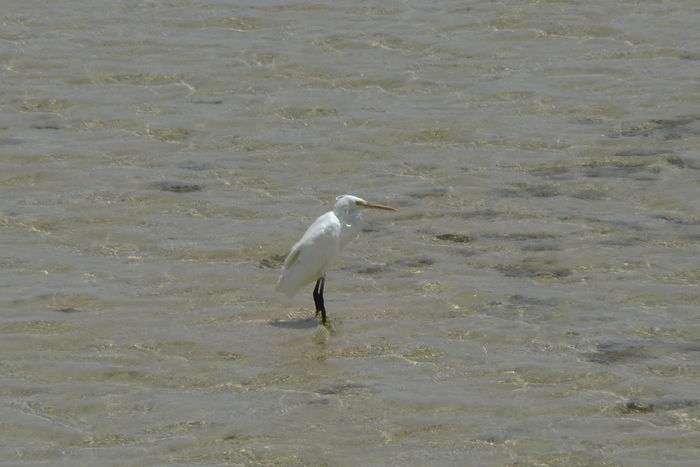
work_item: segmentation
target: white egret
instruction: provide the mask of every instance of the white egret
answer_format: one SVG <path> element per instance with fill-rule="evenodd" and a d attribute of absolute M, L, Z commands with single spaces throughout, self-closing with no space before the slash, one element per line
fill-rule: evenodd
<path fill-rule="evenodd" d="M 370 208 L 392 211 L 398 211 L 398 209 L 383 205 L 370 203 L 361 198 L 350 195 L 346 195 L 337 197 L 333 210 L 329 211 L 317 218 L 291 250 L 285 261 L 277 286 L 277 290 L 291 297 L 302 287 L 316 280 L 313 295 L 317 317 L 320 311 L 322 324 L 326 324 L 326 311 L 323 297 L 326 271 L 335 257 L 345 245 L 359 234 L 361 226 L 361 209 Z"/>

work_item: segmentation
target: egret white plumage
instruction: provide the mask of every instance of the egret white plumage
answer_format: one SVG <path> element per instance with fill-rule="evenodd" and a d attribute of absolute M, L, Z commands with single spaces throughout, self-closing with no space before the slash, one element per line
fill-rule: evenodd
<path fill-rule="evenodd" d="M 325 274 L 332 261 L 346 244 L 360 233 L 362 219 L 361 214 L 362 209 L 369 208 L 392 211 L 398 211 L 398 209 L 383 205 L 370 203 L 361 198 L 350 195 L 344 195 L 337 198 L 333 209 L 318 217 L 306 231 L 302 237 L 292 248 L 285 261 L 277 286 L 277 290 L 291 297 L 302 287 L 316 280 L 313 294 L 316 310 L 316 317 L 320 312 L 322 324 L 326 324 L 327 320 L 323 296 L 325 283 Z"/>

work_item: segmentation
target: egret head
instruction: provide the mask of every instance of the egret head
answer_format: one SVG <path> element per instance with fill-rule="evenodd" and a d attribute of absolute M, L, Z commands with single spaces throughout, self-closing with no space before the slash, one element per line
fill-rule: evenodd
<path fill-rule="evenodd" d="M 336 198 L 336 202 L 334 208 L 335 214 L 348 215 L 358 215 L 361 209 L 368 208 L 392 211 L 398 211 L 398 209 L 378 204 L 370 203 L 363 199 L 352 195 L 344 195 Z"/>

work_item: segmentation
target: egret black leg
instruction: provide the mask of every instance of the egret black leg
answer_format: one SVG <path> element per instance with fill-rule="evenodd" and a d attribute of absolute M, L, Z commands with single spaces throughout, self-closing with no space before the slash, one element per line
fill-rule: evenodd
<path fill-rule="evenodd" d="M 325 277 L 320 277 L 320 287 L 318 295 L 319 301 L 318 303 L 320 308 L 321 314 L 322 320 L 321 318 L 322 324 L 326 325 L 327 323 L 326 312 L 323 295 L 325 286 Z"/>
<path fill-rule="evenodd" d="M 319 290 L 322 279 L 323 278 L 319 278 L 316 283 L 313 292 L 313 297 L 315 305 L 315 313 L 317 318 L 321 309 L 319 303 Z"/>

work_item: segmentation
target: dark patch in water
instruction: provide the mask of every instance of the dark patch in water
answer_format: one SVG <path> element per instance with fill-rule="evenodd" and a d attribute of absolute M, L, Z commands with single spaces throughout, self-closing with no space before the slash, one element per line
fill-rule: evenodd
<path fill-rule="evenodd" d="M 435 235 L 435 238 L 439 240 L 448 241 L 456 243 L 467 243 L 473 241 L 473 237 L 467 234 L 445 233 L 447 234 L 441 234 Z"/>
<path fill-rule="evenodd" d="M 614 238 L 602 240 L 597 244 L 604 246 L 613 246 L 617 247 L 622 246 L 632 246 L 641 244 L 645 242 L 645 240 L 641 238 L 637 237 L 629 237 L 625 238 Z"/>
<path fill-rule="evenodd" d="M 449 188 L 433 188 L 429 189 L 421 190 L 408 193 L 409 197 L 420 199 L 431 197 L 441 197 L 446 196 L 449 192 Z"/>
<path fill-rule="evenodd" d="M 287 256 L 279 254 L 275 254 L 263 259 L 259 261 L 259 266 L 263 268 L 278 269 L 284 262 Z"/>
<path fill-rule="evenodd" d="M 596 347 L 596 351 L 586 354 L 587 360 L 594 363 L 608 365 L 618 363 L 627 363 L 640 361 L 649 358 L 648 353 L 643 345 L 629 343 L 617 342 L 605 342 L 599 343 Z"/>
<path fill-rule="evenodd" d="M 659 399 L 651 401 L 642 401 L 636 398 L 624 401 L 620 406 L 619 411 L 623 414 L 634 414 L 655 412 L 673 410 L 677 410 L 687 408 L 694 407 L 700 404 L 700 401 L 692 399 Z"/>
<path fill-rule="evenodd" d="M 557 187 L 550 185 L 537 185 L 515 184 L 513 188 L 506 188 L 498 190 L 498 192 L 501 196 L 508 197 L 526 197 L 524 196 L 546 198 L 555 197 L 561 195 L 560 191 Z"/>
<path fill-rule="evenodd" d="M 434 265 L 435 261 L 434 259 L 427 257 L 417 257 L 415 258 L 408 258 L 402 259 L 395 261 L 395 264 L 399 266 L 415 268 Z"/>
<path fill-rule="evenodd" d="M 696 406 L 700 405 L 700 401 L 695 399 L 670 399 L 658 399 L 653 402 L 653 406 L 658 410 L 676 410 L 684 408 L 696 407 Z"/>
<path fill-rule="evenodd" d="M 55 124 L 45 124 L 41 125 L 34 125 L 30 128 L 40 130 L 59 130 L 62 128 L 61 127 Z"/>
<path fill-rule="evenodd" d="M 387 264 L 372 264 L 370 265 L 353 265 L 342 267 L 341 270 L 350 272 L 358 274 L 376 274 L 384 272 L 390 269 Z"/>
<path fill-rule="evenodd" d="M 583 175 L 593 178 L 622 178 L 630 176 L 646 169 L 647 167 L 643 165 L 625 165 L 623 166 L 601 166 L 591 167 L 585 170 Z"/>
<path fill-rule="evenodd" d="M 687 345 L 682 345 L 680 346 L 680 350 L 684 352 L 700 352 L 700 344 L 689 344 Z"/>
<path fill-rule="evenodd" d="M 669 119 L 654 119 L 635 125 L 623 124 L 621 129 L 609 133 L 608 136 L 613 138 L 622 137 L 649 137 L 658 138 L 664 140 L 670 140 L 679 139 L 688 136 L 694 136 L 700 134 L 700 129 L 689 126 L 700 119 L 698 116 L 683 116 Z"/>
<path fill-rule="evenodd" d="M 460 214 L 460 217 L 467 219 L 481 218 L 484 219 L 494 219 L 498 218 L 502 216 L 502 214 L 496 211 L 489 209 L 484 209 L 486 210 L 481 210 L 467 211 Z"/>
<path fill-rule="evenodd" d="M 509 297 L 509 302 L 515 305 L 524 306 L 552 306 L 556 305 L 556 300 L 550 299 L 544 299 L 524 296 L 517 294 Z"/>
<path fill-rule="evenodd" d="M 515 319 L 529 323 L 546 322 L 555 316 L 557 302 L 552 299 L 542 299 L 520 295 L 513 295 L 504 300 L 494 300 L 487 302 L 488 307 L 480 307 L 479 312 L 486 315 L 508 320 Z"/>
<path fill-rule="evenodd" d="M 516 233 L 507 233 L 503 234 L 497 233 L 492 233 L 482 234 L 481 236 L 486 239 L 496 239 L 500 240 L 521 241 L 535 240 L 548 239 L 553 239 L 558 238 L 557 234 L 546 232 L 518 232 Z"/>
<path fill-rule="evenodd" d="M 658 215 L 654 216 L 654 218 L 666 221 L 674 224 L 688 226 L 693 226 L 700 225 L 700 220 L 696 219 L 684 218 L 679 216 L 669 215 L 661 214 L 663 215 Z"/>
<path fill-rule="evenodd" d="M 224 360 L 238 360 L 242 358 L 243 358 L 243 356 L 239 354 L 233 352 L 227 351 L 219 351 L 216 353 L 217 357 L 218 357 Z"/>
<path fill-rule="evenodd" d="M 556 265 L 554 261 L 550 260 L 528 259 L 521 261 L 522 262 L 496 266 L 497 270 L 507 277 L 520 277 L 543 278 L 561 278 L 570 276 L 572 273 L 570 269 Z"/>
<path fill-rule="evenodd" d="M 503 431 L 504 432 L 489 433 L 485 433 L 480 435 L 476 438 L 476 442 L 477 441 L 493 445 L 498 444 L 502 444 L 509 440 L 510 437 L 507 432 Z"/>
<path fill-rule="evenodd" d="M 163 191 L 173 192 L 178 193 L 184 193 L 197 192 L 202 190 L 203 188 L 201 185 L 175 181 L 164 181 L 153 184 L 153 186 Z"/>
<path fill-rule="evenodd" d="M 209 100 L 203 99 L 199 99 L 197 100 L 192 100 L 191 103 L 196 104 L 217 105 L 223 104 L 223 100 L 219 99 Z"/>
<path fill-rule="evenodd" d="M 676 167 L 681 168 L 686 168 L 686 164 L 684 160 L 680 157 L 676 155 L 672 155 L 674 156 L 669 156 L 666 158 L 666 162 Z"/>
<path fill-rule="evenodd" d="M 681 158 L 679 157 L 683 163 L 684 164 L 684 168 L 686 168 L 694 170 L 700 170 L 700 160 L 694 159 L 688 158 L 690 157 L 685 157 Z"/>
<path fill-rule="evenodd" d="M 683 60 L 696 61 L 700 60 L 700 53 L 688 51 L 683 51 L 679 53 L 679 59 Z"/>
<path fill-rule="evenodd" d="M 527 186 L 524 190 L 529 196 L 536 197 L 542 197 L 544 198 L 555 197 L 561 194 L 557 187 L 546 185 L 535 185 L 531 186 Z"/>
<path fill-rule="evenodd" d="M 480 252 L 470 249 L 462 248 L 464 249 L 458 249 L 454 250 L 455 253 L 461 255 L 459 256 L 467 257 L 471 257 L 476 255 Z"/>
<path fill-rule="evenodd" d="M 600 118 L 588 117 L 582 117 L 580 118 L 572 119 L 571 122 L 578 124 L 586 125 L 599 124 L 604 122 L 604 120 Z"/>
<path fill-rule="evenodd" d="M 608 219 L 589 216 L 564 215 L 562 216 L 557 216 L 557 220 L 564 222 L 582 222 L 619 228 L 631 229 L 637 231 L 641 230 L 645 227 L 641 224 L 636 222 L 632 222 L 614 218 Z"/>
<path fill-rule="evenodd" d="M 559 244 L 552 242 L 539 242 L 535 243 L 529 243 L 521 246 L 522 251 L 531 251 L 535 252 L 540 251 L 557 251 L 561 250 L 561 246 Z"/>
<path fill-rule="evenodd" d="M 606 192 L 600 189 L 590 188 L 591 189 L 580 190 L 571 195 L 573 198 L 592 201 L 600 200 L 606 198 Z"/>
<path fill-rule="evenodd" d="M 20 139 L 16 138 L 7 137 L 5 138 L 0 138 L 0 145 L 18 145 L 24 142 Z"/>
<path fill-rule="evenodd" d="M 209 164 L 201 162 L 186 162 L 179 165 L 178 164 L 178 168 L 195 171 L 202 171 L 211 169 L 211 166 Z"/>
<path fill-rule="evenodd" d="M 647 149 L 641 148 L 639 149 L 635 149 L 623 150 L 615 153 L 614 156 L 619 157 L 650 157 L 667 154 L 674 154 L 674 151 L 670 150 L 660 149 Z"/>
<path fill-rule="evenodd" d="M 378 232 L 382 230 L 378 225 L 376 221 L 370 221 L 363 225 L 361 232 L 366 233 L 373 233 Z"/>
<path fill-rule="evenodd" d="M 275 327 L 289 329 L 309 329 L 317 327 L 319 324 L 321 322 L 314 317 L 309 317 L 311 318 L 288 320 L 275 320 L 270 322 L 270 325 Z"/>
<path fill-rule="evenodd" d="M 359 269 L 355 269 L 357 270 L 353 271 L 359 274 L 375 274 L 386 271 L 386 266 L 368 266 Z"/>
<path fill-rule="evenodd" d="M 658 177 L 655 177 L 651 175 L 642 175 L 640 176 L 634 177 L 633 179 L 637 181 L 654 181 L 658 180 Z"/>
<path fill-rule="evenodd" d="M 335 384 L 317 390 L 316 393 L 324 395 L 337 395 L 354 394 L 358 394 L 364 392 L 368 389 L 365 385 L 354 383 L 341 383 Z"/>
<path fill-rule="evenodd" d="M 654 410 L 653 404 L 641 401 L 637 399 L 631 399 L 622 403 L 619 408 L 621 413 L 625 414 L 638 413 L 648 413 Z"/>
<path fill-rule="evenodd" d="M 66 307 L 64 308 L 60 308 L 53 311 L 64 313 L 78 313 L 83 311 L 72 307 Z"/>
<path fill-rule="evenodd" d="M 558 166 L 560 167 L 554 167 L 544 168 L 532 170 L 529 172 L 533 175 L 540 177 L 552 179 L 559 180 L 573 179 L 574 178 L 569 167 Z"/>
<path fill-rule="evenodd" d="M 340 269 L 343 271 L 347 271 L 351 272 L 355 274 L 377 274 L 388 271 L 391 268 L 386 264 L 372 264 L 368 265 L 364 264 L 360 265 L 356 264 L 354 265 L 345 266 Z"/>
<path fill-rule="evenodd" d="M 319 405 L 328 406 L 330 403 L 329 399 L 325 398 L 321 399 L 322 398 L 316 398 L 318 399 L 314 399 L 307 402 L 307 405 Z"/>

